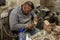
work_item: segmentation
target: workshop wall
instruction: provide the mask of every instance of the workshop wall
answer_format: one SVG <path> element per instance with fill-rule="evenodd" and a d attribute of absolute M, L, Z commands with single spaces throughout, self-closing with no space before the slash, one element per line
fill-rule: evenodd
<path fill-rule="evenodd" d="M 55 10 L 56 0 L 40 0 L 40 2 L 41 6 L 49 8 L 51 10 Z"/>
<path fill-rule="evenodd" d="M 60 11 L 60 0 L 57 0 L 56 3 L 56 7 L 57 11 Z"/>

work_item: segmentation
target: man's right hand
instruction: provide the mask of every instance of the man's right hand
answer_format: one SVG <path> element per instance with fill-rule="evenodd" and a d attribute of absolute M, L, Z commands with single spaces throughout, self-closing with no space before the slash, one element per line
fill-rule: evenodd
<path fill-rule="evenodd" d="M 32 24 L 28 24 L 28 28 L 31 29 L 35 28 L 34 27 L 34 23 L 30 23 Z"/>

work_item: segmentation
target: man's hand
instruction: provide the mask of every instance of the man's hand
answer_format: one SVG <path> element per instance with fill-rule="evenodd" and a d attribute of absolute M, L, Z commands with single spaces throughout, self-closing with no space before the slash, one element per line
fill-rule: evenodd
<path fill-rule="evenodd" d="M 31 29 L 33 29 L 35 24 L 33 23 L 29 24 L 28 23 L 28 28 Z"/>
<path fill-rule="evenodd" d="M 35 17 L 34 18 L 32 23 L 36 26 L 39 20 L 37 16 Z"/>
<path fill-rule="evenodd" d="M 28 24 L 28 28 L 30 29 L 34 29 L 36 26 L 38 22 L 38 17 L 34 17 L 34 18 L 31 24 Z"/>

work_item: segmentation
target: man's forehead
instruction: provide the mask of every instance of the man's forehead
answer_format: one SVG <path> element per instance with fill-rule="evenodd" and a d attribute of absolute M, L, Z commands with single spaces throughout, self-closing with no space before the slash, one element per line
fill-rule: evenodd
<path fill-rule="evenodd" d="M 25 6 L 29 6 L 30 7 L 28 4 L 24 4 Z"/>
<path fill-rule="evenodd" d="M 24 6 L 26 6 L 32 9 L 28 4 L 24 4 Z"/>

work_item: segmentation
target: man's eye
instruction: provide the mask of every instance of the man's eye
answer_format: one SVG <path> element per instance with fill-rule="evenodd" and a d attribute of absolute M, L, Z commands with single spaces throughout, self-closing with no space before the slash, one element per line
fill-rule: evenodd
<path fill-rule="evenodd" d="M 25 10 L 27 7 L 24 7 Z"/>

